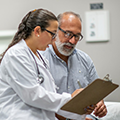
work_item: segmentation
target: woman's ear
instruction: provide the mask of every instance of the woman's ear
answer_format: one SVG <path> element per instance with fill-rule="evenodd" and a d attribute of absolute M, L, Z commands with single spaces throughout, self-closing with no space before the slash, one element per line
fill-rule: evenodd
<path fill-rule="evenodd" d="M 40 26 L 36 26 L 34 29 L 34 33 L 36 37 L 39 37 L 41 33 L 41 27 Z"/>

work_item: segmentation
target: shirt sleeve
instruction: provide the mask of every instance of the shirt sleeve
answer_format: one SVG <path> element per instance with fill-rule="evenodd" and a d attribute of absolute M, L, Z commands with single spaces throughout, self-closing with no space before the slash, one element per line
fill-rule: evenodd
<path fill-rule="evenodd" d="M 78 54 L 79 58 L 78 56 L 79 60 L 81 60 L 82 63 L 86 69 L 88 73 L 88 76 L 87 77 L 89 81 L 90 84 L 92 82 L 96 79 L 100 77 L 98 75 L 95 67 L 93 61 L 90 57 L 89 55 L 82 51 L 78 50 Z"/>
<path fill-rule="evenodd" d="M 79 120 L 85 120 L 86 114 L 81 115 L 74 113 L 66 111 L 60 109 L 57 113 L 58 114 L 64 116 L 65 118 Z"/>

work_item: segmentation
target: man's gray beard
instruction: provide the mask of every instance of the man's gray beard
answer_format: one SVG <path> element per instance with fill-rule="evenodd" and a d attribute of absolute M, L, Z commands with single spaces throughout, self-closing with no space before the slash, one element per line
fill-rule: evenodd
<path fill-rule="evenodd" d="M 67 56 L 71 55 L 74 50 L 74 49 L 76 45 L 74 45 L 68 42 L 69 43 L 61 43 L 58 37 L 57 36 L 55 43 L 58 50 L 61 54 Z M 65 45 L 72 46 L 74 48 L 70 49 L 67 49 L 63 46 Z"/>

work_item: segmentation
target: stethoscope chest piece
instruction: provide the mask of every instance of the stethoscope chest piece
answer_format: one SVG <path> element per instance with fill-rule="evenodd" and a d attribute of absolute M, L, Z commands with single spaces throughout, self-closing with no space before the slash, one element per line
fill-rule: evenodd
<path fill-rule="evenodd" d="M 41 84 L 45 81 L 44 80 L 43 75 L 42 77 L 39 73 L 38 78 L 38 83 Z"/>

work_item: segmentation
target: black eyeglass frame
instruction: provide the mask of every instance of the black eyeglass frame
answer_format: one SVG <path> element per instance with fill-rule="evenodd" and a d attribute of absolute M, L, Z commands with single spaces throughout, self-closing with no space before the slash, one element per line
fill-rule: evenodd
<path fill-rule="evenodd" d="M 78 39 L 80 40 L 76 40 L 76 37 L 77 35 L 71 32 L 73 35 L 68 39 L 71 39 L 74 35 L 75 37 L 76 42 L 77 41 L 81 41 L 83 39 L 83 35 L 81 34 L 80 33 L 81 38 Z M 60 30 L 65 34 L 67 34 L 67 31 L 64 30 L 59 27 L 57 28 Z M 69 37 L 64 36 L 67 38 Z"/>
<path fill-rule="evenodd" d="M 50 31 L 45 28 L 41 28 L 41 29 L 46 31 L 52 35 L 52 39 L 54 39 L 57 35 L 57 34 Z"/>

